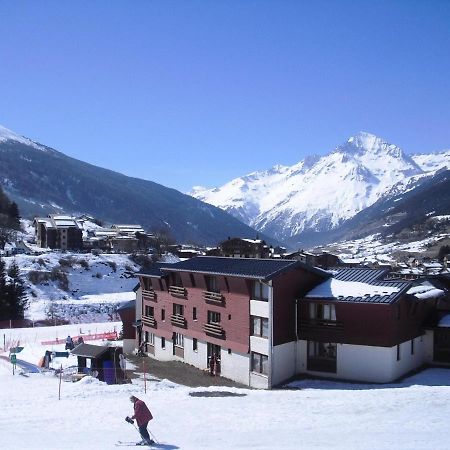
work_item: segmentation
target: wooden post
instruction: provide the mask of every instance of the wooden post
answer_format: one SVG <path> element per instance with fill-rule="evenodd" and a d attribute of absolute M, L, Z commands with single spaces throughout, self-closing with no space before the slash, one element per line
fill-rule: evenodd
<path fill-rule="evenodd" d="M 62 363 L 60 369 L 59 386 L 59 400 L 61 400 L 61 390 L 62 374 L 63 370 L 62 365 Z"/>
<path fill-rule="evenodd" d="M 145 359 L 146 358 L 142 357 L 143 365 L 144 381 L 144 391 L 146 394 L 146 376 L 145 363 Z"/>

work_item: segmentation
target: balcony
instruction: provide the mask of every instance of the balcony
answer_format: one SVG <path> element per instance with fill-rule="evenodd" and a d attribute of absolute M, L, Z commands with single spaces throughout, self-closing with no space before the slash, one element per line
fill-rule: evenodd
<path fill-rule="evenodd" d="M 206 334 L 216 337 L 221 338 L 225 338 L 225 332 L 221 325 L 216 323 L 208 323 L 203 325 L 203 329 Z"/>
<path fill-rule="evenodd" d="M 343 337 L 344 331 L 344 326 L 342 322 L 320 319 L 305 319 L 303 320 L 299 320 L 298 325 L 298 335 L 300 339 L 314 340 L 319 339 L 319 340 L 326 339 L 333 341 Z"/>
<path fill-rule="evenodd" d="M 153 328 L 157 328 L 157 323 L 154 317 L 152 316 L 142 316 L 142 324 Z"/>
<path fill-rule="evenodd" d="M 186 328 L 186 320 L 184 316 L 179 314 L 175 314 L 171 315 L 171 324 L 178 327 Z"/>
<path fill-rule="evenodd" d="M 169 289 L 169 293 L 174 296 L 179 297 L 186 298 L 187 294 L 187 292 L 185 288 L 184 287 L 176 286 L 170 286 Z"/>
<path fill-rule="evenodd" d="M 154 290 L 142 290 L 142 295 L 143 299 L 147 299 L 149 300 L 156 301 L 157 296 Z"/>
<path fill-rule="evenodd" d="M 203 294 L 203 299 L 207 302 L 211 302 L 211 303 L 223 305 L 224 303 L 224 297 L 221 293 L 209 291 L 204 291 Z"/>

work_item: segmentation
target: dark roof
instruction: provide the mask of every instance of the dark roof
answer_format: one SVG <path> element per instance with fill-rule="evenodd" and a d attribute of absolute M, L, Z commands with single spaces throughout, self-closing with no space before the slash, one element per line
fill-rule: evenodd
<path fill-rule="evenodd" d="M 118 307 L 117 310 L 118 311 L 120 311 L 130 309 L 135 309 L 136 302 L 135 300 L 132 300 L 125 302 Z"/>
<path fill-rule="evenodd" d="M 350 281 L 366 283 L 371 283 L 376 280 L 380 279 L 386 275 L 388 271 L 383 269 L 352 268 L 344 268 L 346 269 L 341 269 L 334 273 L 334 278 L 343 281 Z"/>
<path fill-rule="evenodd" d="M 200 256 L 184 261 L 169 265 L 161 269 L 164 273 L 171 272 L 186 272 L 241 277 L 254 279 L 269 280 L 280 274 L 294 269 L 301 268 L 307 271 L 315 273 L 325 278 L 332 276 L 328 272 L 305 264 L 296 260 L 267 259 L 249 258 L 234 258 L 203 256 Z"/>
<path fill-rule="evenodd" d="M 174 266 L 174 265 L 178 263 L 154 263 L 153 265 L 140 271 L 135 275 L 145 275 L 153 277 L 160 278 L 167 276 L 168 276 L 168 273 L 164 272 L 162 272 L 162 268 Z"/>
<path fill-rule="evenodd" d="M 104 346 L 100 346 L 89 344 L 82 343 L 82 344 L 77 345 L 71 352 L 73 355 L 85 357 L 90 358 L 97 358 L 103 354 L 108 351 L 108 347 Z"/>
<path fill-rule="evenodd" d="M 388 293 L 387 291 L 385 295 L 378 295 L 350 296 L 327 297 L 325 298 L 340 302 L 364 303 L 387 304 L 393 303 L 406 294 L 406 291 L 412 286 L 411 282 L 399 281 L 385 281 L 383 277 L 389 272 L 387 270 L 377 269 L 351 268 L 345 268 L 334 273 L 333 278 L 342 281 L 363 283 L 374 286 L 383 287 L 396 288 L 395 292 Z M 319 297 L 310 297 L 308 300 L 321 298 Z"/>

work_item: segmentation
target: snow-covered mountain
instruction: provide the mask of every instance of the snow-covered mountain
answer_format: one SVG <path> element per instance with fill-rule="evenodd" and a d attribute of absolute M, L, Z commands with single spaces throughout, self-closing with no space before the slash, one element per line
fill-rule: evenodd
<path fill-rule="evenodd" d="M 19 135 L 0 125 L 0 185 L 7 196 L 18 205 L 21 216 L 27 218 L 55 213 L 78 214 L 85 213 L 109 223 L 138 223 L 147 230 L 158 231 L 163 230 L 172 235 L 178 242 L 193 242 L 214 245 L 230 236 L 236 235 L 253 239 L 258 232 L 222 210 L 162 185 L 149 181 L 127 176 L 71 158 L 56 150 Z M 264 237 L 268 242 L 276 243 L 270 236 Z"/>
<path fill-rule="evenodd" d="M 325 156 L 311 156 L 290 167 L 284 166 L 276 166 L 267 171 L 255 172 L 241 178 L 237 178 L 222 186 L 214 189 L 195 187 L 191 193 L 196 198 L 219 207 L 234 215 L 259 230 L 275 236 L 280 240 L 294 242 L 297 236 L 306 232 L 321 232 L 333 229 L 362 210 L 371 205 L 397 185 L 397 190 L 406 188 L 407 182 L 415 177 L 422 177 L 430 174 L 450 163 L 450 151 L 426 155 L 409 156 L 398 147 L 372 134 L 360 132 Z"/>

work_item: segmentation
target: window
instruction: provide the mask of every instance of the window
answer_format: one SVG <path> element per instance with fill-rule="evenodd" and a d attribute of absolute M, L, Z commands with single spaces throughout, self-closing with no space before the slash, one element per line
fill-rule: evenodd
<path fill-rule="evenodd" d="M 193 307 L 193 320 L 197 320 L 197 308 L 195 307 Z"/>
<path fill-rule="evenodd" d="M 196 287 L 195 278 L 193 274 L 191 273 L 190 275 L 189 273 L 191 285 L 192 287 Z"/>
<path fill-rule="evenodd" d="M 163 337 L 161 337 L 161 346 L 164 350 L 165 348 L 165 338 Z"/>
<path fill-rule="evenodd" d="M 221 318 L 220 313 L 212 311 L 208 311 L 208 324 L 220 324 Z"/>
<path fill-rule="evenodd" d="M 255 352 L 251 352 L 251 368 L 252 372 L 260 373 L 261 374 L 268 375 L 268 356 L 260 354 Z"/>
<path fill-rule="evenodd" d="M 152 333 L 146 332 L 146 343 L 147 341 L 150 345 L 154 346 L 155 341 L 155 337 L 154 333 Z"/>
<path fill-rule="evenodd" d="M 179 347 L 184 348 L 184 337 L 182 334 L 178 333 L 174 333 L 174 337 L 173 341 L 175 346 Z"/>
<path fill-rule="evenodd" d="M 173 315 L 179 315 L 183 316 L 184 314 L 184 306 L 179 304 L 175 304 L 174 302 L 173 307 Z"/>
<path fill-rule="evenodd" d="M 193 351 L 197 352 L 198 350 L 198 343 L 197 338 L 193 338 Z"/>
<path fill-rule="evenodd" d="M 411 355 L 414 355 L 414 339 L 412 339 L 411 342 Z"/>
<path fill-rule="evenodd" d="M 336 373 L 337 346 L 335 343 L 323 342 L 308 341 L 308 357 L 307 366 L 308 370 L 315 371 Z"/>
<path fill-rule="evenodd" d="M 148 317 L 154 317 L 154 307 L 146 305 L 145 306 L 145 313 L 144 315 Z"/>
<path fill-rule="evenodd" d="M 150 278 L 146 277 L 142 277 L 143 285 L 143 289 L 146 290 L 151 290 L 152 288 L 152 283 Z"/>
<path fill-rule="evenodd" d="M 401 356 L 400 351 L 400 345 L 397 345 L 397 353 L 396 357 L 397 361 L 400 361 Z"/>
<path fill-rule="evenodd" d="M 209 292 L 213 292 L 218 293 L 220 292 L 218 280 L 216 276 L 205 276 L 206 286 L 207 291 Z"/>
<path fill-rule="evenodd" d="M 334 322 L 336 321 L 335 305 L 333 304 L 309 303 L 309 318 L 315 320 Z"/>
<path fill-rule="evenodd" d="M 165 321 L 165 309 L 162 309 L 161 312 L 161 320 L 164 321 Z"/>
<path fill-rule="evenodd" d="M 232 354 L 232 350 L 230 349 L 228 349 L 228 354 L 231 355 Z"/>
<path fill-rule="evenodd" d="M 230 289 L 228 279 L 227 277 L 224 277 L 224 279 L 226 287 L 228 294 L 230 291 Z"/>
<path fill-rule="evenodd" d="M 171 276 L 171 284 L 172 286 L 183 287 L 182 281 L 181 277 L 179 273 L 172 273 Z"/>
<path fill-rule="evenodd" d="M 264 318 L 256 316 L 252 316 L 252 335 L 261 337 L 268 338 L 268 318 Z"/>
<path fill-rule="evenodd" d="M 268 301 L 269 295 L 269 287 L 267 284 L 257 281 L 256 280 L 253 284 L 252 289 L 252 299 L 263 301 Z"/>

